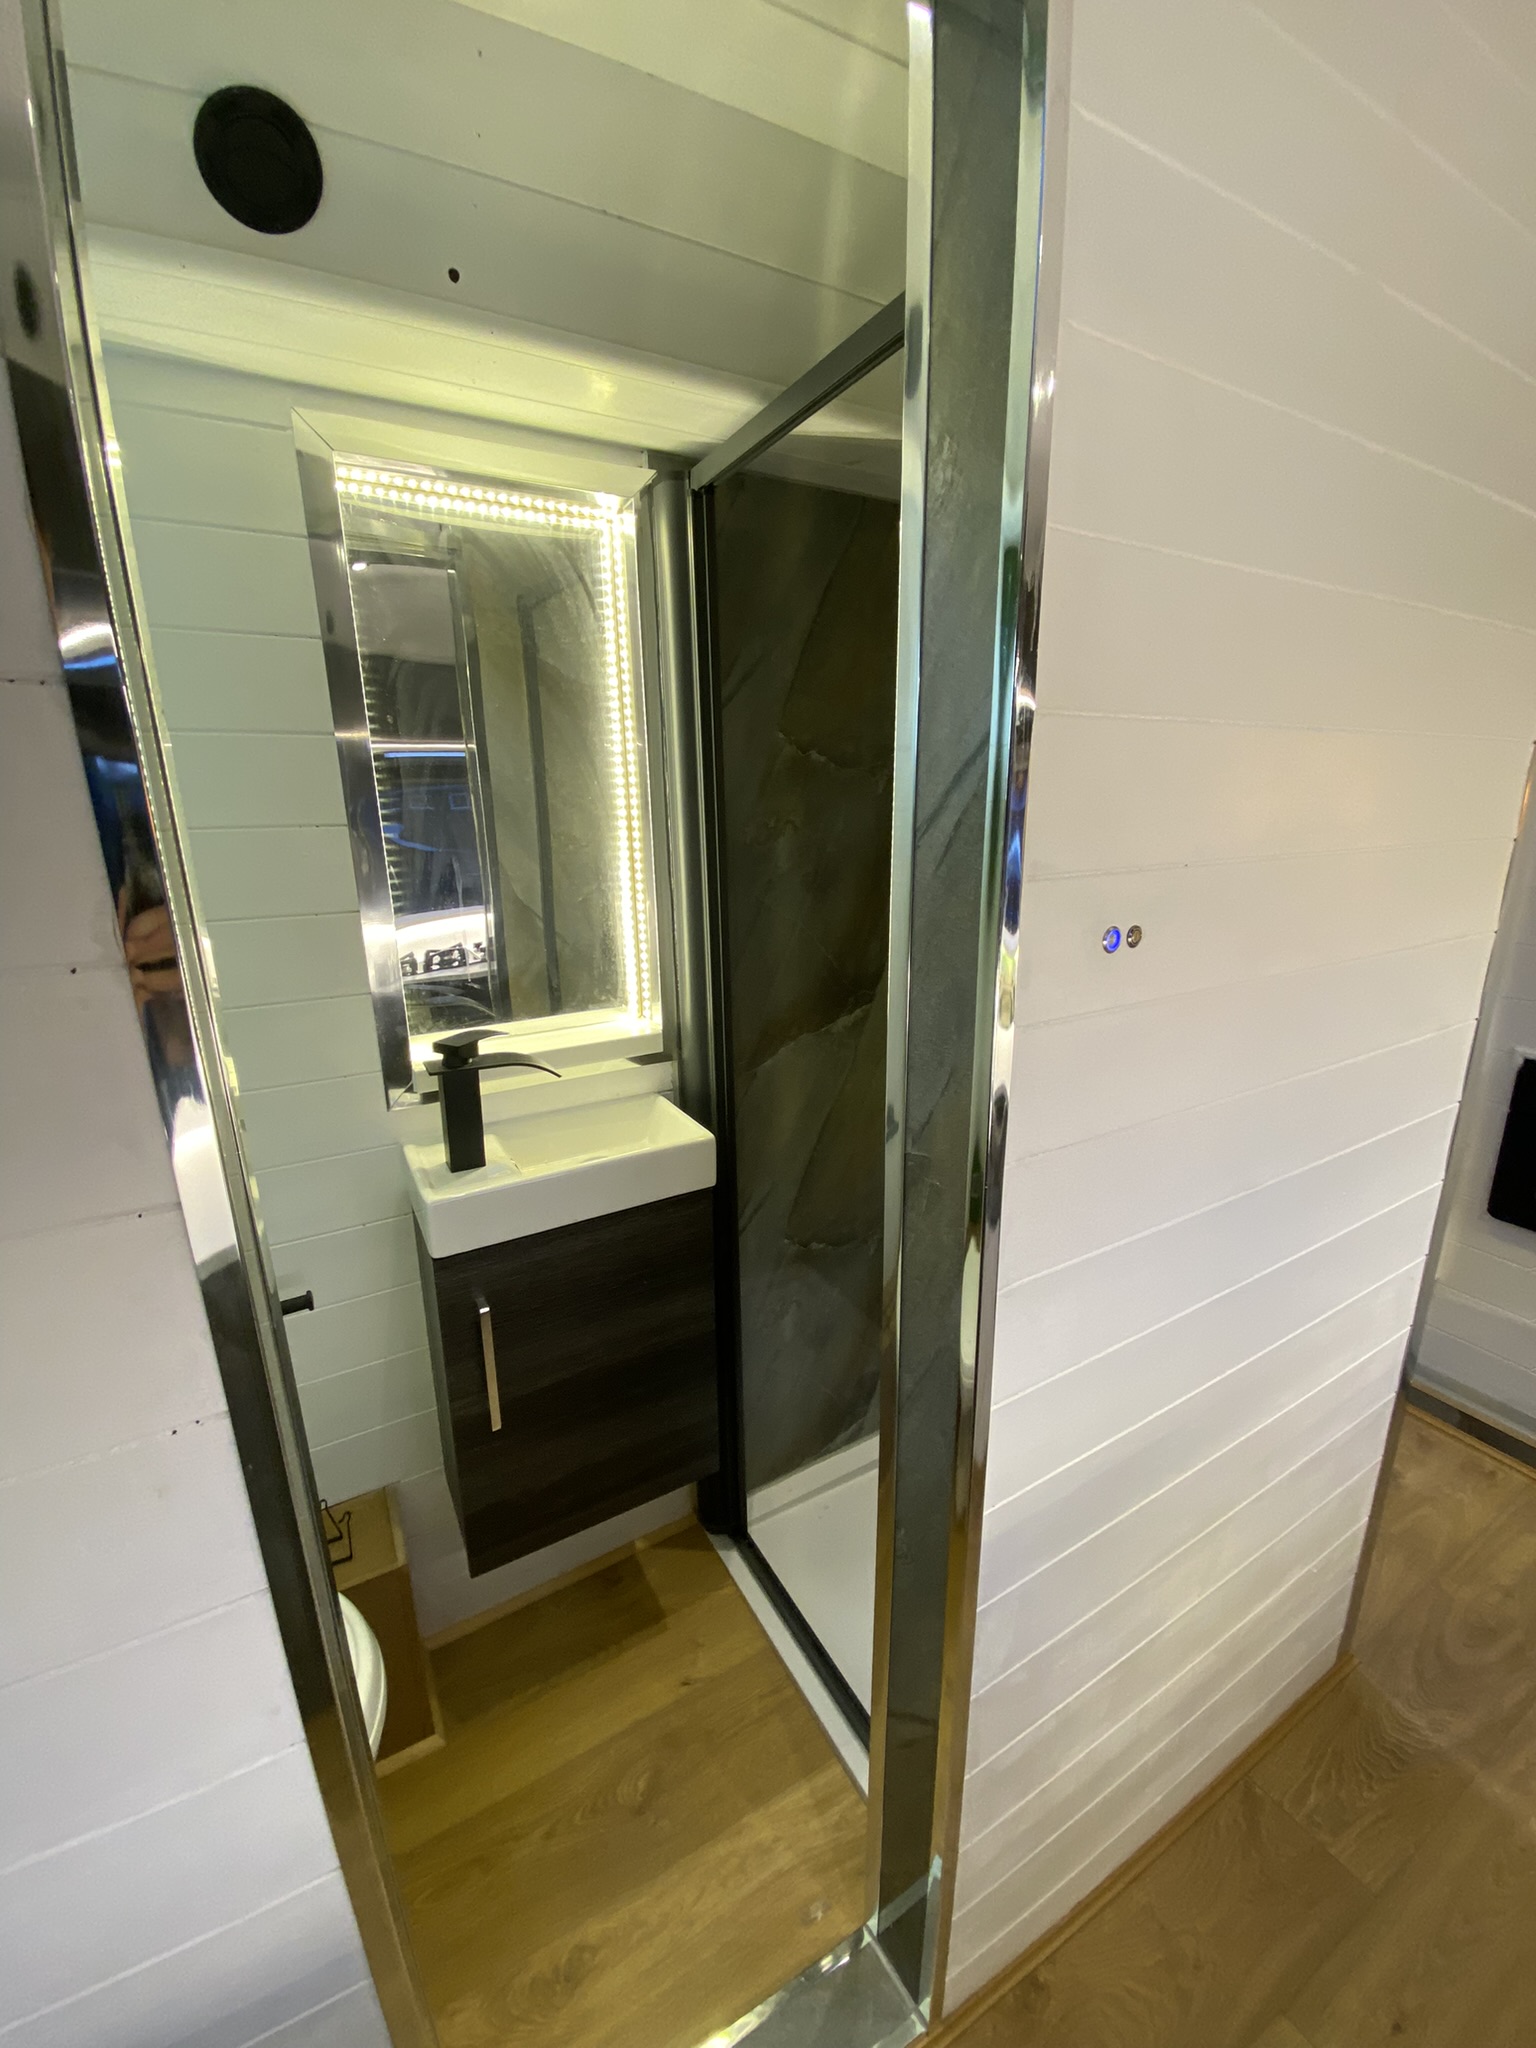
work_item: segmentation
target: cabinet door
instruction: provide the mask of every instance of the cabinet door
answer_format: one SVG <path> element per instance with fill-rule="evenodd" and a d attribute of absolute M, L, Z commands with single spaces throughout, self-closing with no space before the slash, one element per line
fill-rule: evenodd
<path fill-rule="evenodd" d="M 430 1263 L 445 1444 L 472 1573 L 484 1571 L 704 1476 L 718 1466 L 711 1193 L 705 1190 Z M 486 1336 L 493 1346 L 501 1428 L 493 1428 L 486 1362 Z"/>

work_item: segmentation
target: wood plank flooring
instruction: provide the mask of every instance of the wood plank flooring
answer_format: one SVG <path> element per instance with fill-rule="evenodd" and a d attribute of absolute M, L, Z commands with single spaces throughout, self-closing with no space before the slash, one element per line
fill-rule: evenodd
<path fill-rule="evenodd" d="M 696 2048 L 850 1933 L 863 1917 L 865 1808 L 821 1730 L 702 1531 L 691 1527 L 438 1649 L 433 1656 L 447 1747 L 381 1781 L 379 1790 L 420 1963 L 444 2048 Z"/>
<path fill-rule="evenodd" d="M 1410 1411 L 1399 1444 L 1355 1647 L 1357 1666 L 1121 1890 L 989 2004 L 986 1993 L 937 2031 L 947 2048 L 1532 2048 L 1536 2026 L 1536 1477 L 1461 1435 Z"/>

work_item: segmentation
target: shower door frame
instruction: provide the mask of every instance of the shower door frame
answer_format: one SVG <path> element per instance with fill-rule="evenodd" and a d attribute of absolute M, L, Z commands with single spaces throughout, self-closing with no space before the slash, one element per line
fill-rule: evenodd
<path fill-rule="evenodd" d="M 904 347 L 906 297 L 898 295 L 687 472 L 694 593 L 694 669 L 708 749 L 704 764 L 704 856 L 711 929 L 713 1028 L 712 1123 L 718 1145 L 715 1203 L 716 1303 L 721 1460 L 719 1473 L 699 1489 L 700 1518 L 711 1532 L 730 1539 L 759 1587 L 866 1751 L 871 1741 L 871 1717 L 757 1544 L 749 1529 L 745 1450 L 744 1373 L 740 1312 L 739 1209 L 735 1141 L 735 1068 L 731 1018 L 729 926 L 725 872 L 723 750 L 719 742 L 720 676 L 715 547 L 715 491 Z"/>

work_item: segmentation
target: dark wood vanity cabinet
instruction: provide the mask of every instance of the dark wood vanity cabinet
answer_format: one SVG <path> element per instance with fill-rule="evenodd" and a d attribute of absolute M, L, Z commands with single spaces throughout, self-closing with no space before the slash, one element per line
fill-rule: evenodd
<path fill-rule="evenodd" d="M 434 1261 L 417 1232 L 445 1462 L 473 1574 L 486 1571 L 715 1471 L 718 1455 L 711 1190 L 705 1189 Z M 486 1340 L 494 1356 L 500 1427 L 493 1429 Z"/>

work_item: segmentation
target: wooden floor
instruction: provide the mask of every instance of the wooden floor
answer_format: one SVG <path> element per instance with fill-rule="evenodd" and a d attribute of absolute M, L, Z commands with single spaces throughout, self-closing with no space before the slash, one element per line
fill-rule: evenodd
<path fill-rule="evenodd" d="M 1536 2041 L 1536 1477 L 1447 1428 L 1410 1413 L 1401 1440 L 1355 1648 L 1357 1667 L 1295 1722 L 1200 1818 L 989 2007 L 981 1999 L 939 2031 L 944 2048 L 1387 2048 L 1532 2048 Z"/>
<path fill-rule="evenodd" d="M 850 1932 L 862 1919 L 865 1805 L 707 1539 L 696 1527 L 655 1544 L 433 1653 L 447 1747 L 380 1781 L 386 1820 L 427 1990 L 445 2048 L 690 2048 L 738 2017 Z"/>

